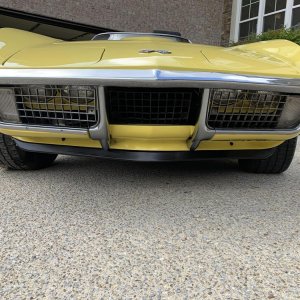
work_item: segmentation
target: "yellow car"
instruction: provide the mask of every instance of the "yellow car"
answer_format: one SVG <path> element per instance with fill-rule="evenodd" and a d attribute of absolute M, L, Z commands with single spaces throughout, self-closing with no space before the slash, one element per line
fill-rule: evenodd
<path fill-rule="evenodd" d="M 8 168 L 26 170 L 43 168 L 52 164 L 58 154 L 89 156 L 111 159 L 142 161 L 174 161 L 216 158 L 229 158 L 238 159 L 241 170 L 259 173 L 280 173 L 286 170 L 292 161 L 300 128 L 300 46 L 288 41 L 276 40 L 226 48 L 195 44 L 175 33 L 162 32 L 150 33 L 132 33 L 121 32 L 96 35 L 92 41 L 67 42 L 15 29 L 0 29 L 0 162 Z"/>

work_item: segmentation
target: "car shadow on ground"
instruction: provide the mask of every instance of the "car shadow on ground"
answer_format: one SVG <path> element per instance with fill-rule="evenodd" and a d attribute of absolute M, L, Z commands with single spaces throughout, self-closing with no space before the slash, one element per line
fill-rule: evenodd
<path fill-rule="evenodd" d="M 147 163 L 118 161 L 79 157 L 60 156 L 51 168 L 31 172 L 13 171 L 2 171 L 2 176 L 8 177 L 4 181 L 9 181 L 12 189 L 17 185 L 22 185 L 28 196 L 38 199 L 42 195 L 53 194 L 50 201 L 60 202 L 61 208 L 69 205 L 92 206 L 91 215 L 93 210 L 111 204 L 118 210 L 122 207 L 142 204 L 149 208 L 165 201 L 171 205 L 175 203 L 186 203 L 185 210 L 192 211 L 194 206 L 187 206 L 192 201 L 210 206 L 229 202 L 234 206 L 238 206 L 258 202 L 262 199 L 278 199 L 284 197 L 284 189 L 288 189 L 290 195 L 297 195 L 299 190 L 300 175 L 296 168 L 299 166 L 300 162 L 298 157 L 286 173 L 278 175 L 252 174 L 243 172 L 238 169 L 237 160 L 209 160 L 190 162 Z M 35 190 L 30 190 L 33 185 Z"/>
<path fill-rule="evenodd" d="M 115 182 L 116 188 L 125 184 L 131 183 L 138 183 L 139 187 L 152 185 L 158 187 L 163 183 L 173 185 L 174 188 L 179 186 L 204 184 L 216 186 L 223 188 L 230 186 L 231 188 L 235 186 L 240 189 L 251 187 L 251 181 L 256 186 L 263 185 L 267 180 L 269 185 L 280 183 L 284 185 L 284 181 L 292 179 L 289 175 L 290 170 L 293 170 L 300 161 L 295 161 L 291 167 L 286 173 L 271 175 L 246 173 L 239 170 L 237 160 L 206 160 L 191 162 L 168 162 L 160 163 L 130 162 L 111 160 L 105 160 L 89 158 L 60 156 L 53 167 L 39 172 L 46 172 L 53 175 L 59 173 L 70 174 L 66 177 L 72 181 L 72 174 L 76 177 L 80 177 L 82 181 L 86 181 L 89 185 L 92 184 L 98 185 L 99 182 L 104 183 L 108 181 Z M 294 176 L 292 180 L 297 180 Z"/>
<path fill-rule="evenodd" d="M 117 170 L 121 169 L 126 170 L 130 173 L 143 171 L 150 172 L 182 173 L 186 173 L 186 175 L 196 172 L 197 173 L 217 173 L 221 171 L 230 172 L 238 172 L 238 163 L 234 160 L 215 160 L 202 160 L 191 162 L 140 162 L 116 160 L 105 160 L 94 158 L 70 157 L 64 156 L 60 156 L 56 162 L 54 168 L 66 168 L 70 169 L 92 168 L 95 170 L 101 170 L 101 172 L 105 172 L 107 170 Z"/>

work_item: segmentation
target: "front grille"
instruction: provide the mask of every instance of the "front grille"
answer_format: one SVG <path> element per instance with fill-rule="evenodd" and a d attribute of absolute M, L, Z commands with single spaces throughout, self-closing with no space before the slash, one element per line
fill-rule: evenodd
<path fill-rule="evenodd" d="M 23 124 L 33 125 L 52 126 L 74 128 L 89 128 L 97 123 L 97 91 L 96 87 L 86 86 L 31 86 L 21 86 L 13 87 L 16 98 L 16 104 L 20 119 Z"/>
<path fill-rule="evenodd" d="M 137 88 L 115 87 L 108 87 L 106 90 L 106 102 L 108 119 L 111 124 L 144 124 L 167 125 L 194 125 L 198 119 L 200 110 L 202 94 L 202 90 L 190 88 Z"/>
<path fill-rule="evenodd" d="M 217 129 L 273 129 L 277 127 L 280 118 L 286 102 L 287 96 L 281 93 L 259 91 L 239 90 L 213 89 L 210 91 L 209 104 L 209 110 L 207 123 L 210 128 Z"/>

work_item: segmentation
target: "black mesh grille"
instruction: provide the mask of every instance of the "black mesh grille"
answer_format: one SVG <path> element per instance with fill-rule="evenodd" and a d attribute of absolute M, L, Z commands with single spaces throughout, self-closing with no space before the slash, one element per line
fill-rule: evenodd
<path fill-rule="evenodd" d="M 185 88 L 135 88 L 113 87 L 108 87 L 106 90 L 106 99 L 108 118 L 109 122 L 113 124 L 154 124 L 187 125 L 194 125 L 197 121 L 200 110 L 202 94 L 202 90 Z"/>
<path fill-rule="evenodd" d="M 89 128 L 97 123 L 97 90 L 95 87 L 59 86 L 19 86 L 14 88 L 17 107 L 20 119 L 23 124 L 65 127 L 74 128 Z"/>
<path fill-rule="evenodd" d="M 213 89 L 210 92 L 209 104 L 208 125 L 210 128 L 219 129 L 273 129 L 277 127 L 278 123 L 286 102 L 287 96 L 283 94 L 274 92 L 239 90 Z"/>

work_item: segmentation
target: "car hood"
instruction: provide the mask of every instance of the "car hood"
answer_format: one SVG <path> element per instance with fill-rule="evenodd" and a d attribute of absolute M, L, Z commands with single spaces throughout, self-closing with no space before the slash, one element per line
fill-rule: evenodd
<path fill-rule="evenodd" d="M 74 68 L 89 67 L 94 65 L 100 61 L 104 52 L 104 48 L 92 44 L 80 43 L 75 44 L 69 43 L 56 43 L 49 45 L 44 45 L 25 49 L 18 52 L 11 56 L 4 64 L 5 67 L 30 68 Z"/>
<path fill-rule="evenodd" d="M 3 67 L 8 68 L 78 68 L 115 69 L 152 69 L 188 71 L 226 72 L 231 73 L 283 76 L 300 76 L 300 51 L 300 47 L 291 42 L 283 41 L 275 41 L 235 47 L 226 48 L 203 45 L 156 41 L 154 40 L 133 40 L 129 41 L 100 41 L 78 42 L 57 42 L 50 45 L 43 45 L 25 49 L 18 52 L 13 55 L 4 63 Z"/>

